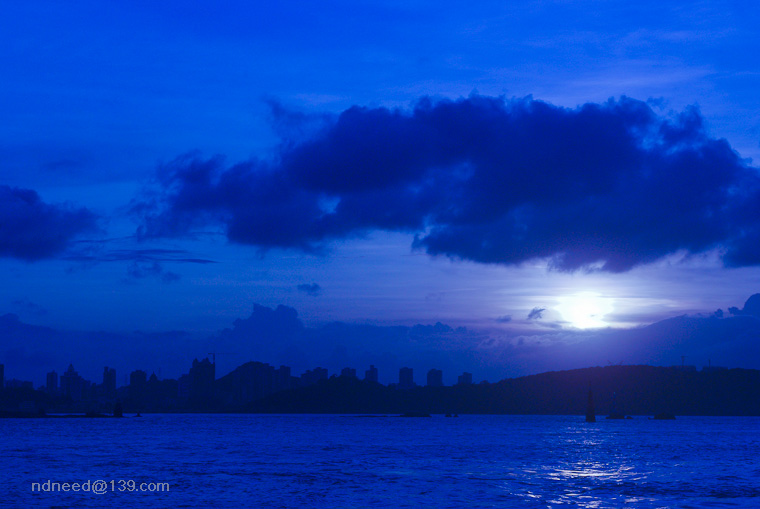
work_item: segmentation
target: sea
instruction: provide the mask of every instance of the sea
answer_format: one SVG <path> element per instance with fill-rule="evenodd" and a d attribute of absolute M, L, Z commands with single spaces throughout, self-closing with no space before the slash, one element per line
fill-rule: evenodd
<path fill-rule="evenodd" d="M 583 416 L 515 416 L 473 415 L 424 417 L 312 415 L 147 414 L 139 417 L 91 418 L 0 419 L 1 507 L 135 507 L 148 508 L 215 507 L 276 508 L 325 507 L 348 508 L 381 507 L 490 508 L 760 508 L 760 417 L 681 417 L 669 422 L 640 417 L 585 423 Z"/>

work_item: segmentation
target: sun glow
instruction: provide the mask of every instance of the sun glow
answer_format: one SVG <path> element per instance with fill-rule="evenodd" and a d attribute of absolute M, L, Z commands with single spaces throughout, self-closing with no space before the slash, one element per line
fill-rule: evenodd
<path fill-rule="evenodd" d="M 604 319 L 605 315 L 610 313 L 614 310 L 613 300 L 592 292 L 584 292 L 560 298 L 560 302 L 556 309 L 571 326 L 582 329 L 607 327 L 609 325 Z"/>

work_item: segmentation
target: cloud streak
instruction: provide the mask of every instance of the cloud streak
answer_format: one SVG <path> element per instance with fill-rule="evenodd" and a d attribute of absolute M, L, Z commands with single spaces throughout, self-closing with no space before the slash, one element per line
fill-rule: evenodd
<path fill-rule="evenodd" d="M 269 161 L 253 160 L 227 167 L 220 157 L 205 160 L 192 153 L 159 168 L 153 188 L 133 204 L 142 237 L 182 236 L 212 225 L 223 229 L 230 241 L 262 248 L 289 248 L 312 252 L 322 250 L 333 240 L 363 235 L 374 230 L 407 232 L 413 236 L 413 246 L 429 254 L 490 264 L 515 265 L 537 259 L 548 260 L 552 268 L 565 271 L 593 268 L 618 273 L 675 253 L 697 254 L 718 248 L 727 267 L 760 264 L 760 176 L 725 140 L 709 137 L 696 107 L 671 115 L 657 114 L 647 103 L 628 98 L 566 109 L 529 98 L 512 100 L 479 96 L 455 100 L 420 99 L 411 110 L 352 107 L 316 130 L 292 127 L 294 115 L 287 118 L 296 136 L 281 133 L 283 141 L 277 158 Z M 287 115 L 280 108 L 273 115 Z"/>
<path fill-rule="evenodd" d="M 543 313 L 547 310 L 544 308 L 534 307 L 529 313 L 527 317 L 529 321 L 530 320 L 539 320 L 543 318 Z"/>

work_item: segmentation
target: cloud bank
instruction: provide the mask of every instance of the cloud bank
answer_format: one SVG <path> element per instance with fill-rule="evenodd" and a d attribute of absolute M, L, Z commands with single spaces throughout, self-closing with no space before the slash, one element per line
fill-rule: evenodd
<path fill-rule="evenodd" d="M 591 267 L 618 273 L 678 252 L 699 253 L 718 248 L 725 266 L 743 266 L 760 264 L 760 176 L 725 140 L 711 138 L 706 132 L 701 114 L 694 106 L 677 115 L 659 115 L 647 103 L 628 98 L 566 109 L 528 98 L 518 100 L 475 96 L 454 101 L 423 98 L 410 110 L 352 107 L 317 130 L 294 130 L 292 138 L 285 135 L 277 158 L 271 161 L 253 160 L 227 167 L 220 157 L 205 160 L 192 153 L 159 168 L 155 187 L 133 206 L 141 219 L 140 236 L 184 236 L 200 228 L 222 226 L 230 241 L 264 248 L 293 248 L 311 252 L 326 247 L 332 240 L 361 235 L 377 229 L 412 233 L 414 246 L 431 254 L 484 263 L 512 265 L 536 259 L 548 259 L 554 269 L 569 271 Z"/>
<path fill-rule="evenodd" d="M 0 185 L 0 256 L 16 258 L 28 261 L 34 261 L 59 255 L 68 247 L 73 239 L 83 233 L 97 231 L 96 215 L 85 208 L 78 208 L 65 204 L 50 204 L 43 202 L 35 191 Z"/>
<path fill-rule="evenodd" d="M 687 364 L 750 368 L 758 369 L 760 356 L 760 293 L 751 297 L 738 313 L 721 318 L 713 314 L 674 317 L 641 328 L 623 329 L 574 330 L 516 329 L 498 332 L 455 327 L 440 323 L 405 326 L 384 326 L 335 322 L 319 326 L 306 326 L 294 308 L 282 305 L 272 308 L 254 304 L 250 316 L 234 321 L 231 327 L 205 339 L 195 338 L 185 332 L 115 334 L 102 332 L 63 331 L 26 324 L 13 314 L 0 315 L 0 360 L 6 363 L 6 376 L 35 378 L 39 384 L 48 369 L 64 370 L 70 361 L 91 379 L 97 379 L 104 365 L 115 367 L 121 376 L 135 369 L 163 370 L 164 376 L 176 377 L 187 370 L 193 358 L 206 356 L 208 352 L 225 352 L 222 362 L 228 370 L 251 360 L 291 366 L 295 375 L 320 365 L 335 374 L 345 367 L 354 367 L 360 373 L 371 364 L 379 368 L 383 383 L 396 382 L 399 367 L 413 367 L 417 383 L 424 383 L 424 374 L 431 368 L 443 369 L 446 383 L 453 383 L 463 370 L 473 373 L 476 379 L 496 381 L 504 378 L 555 370 L 622 364 L 678 365 L 685 354 Z"/>

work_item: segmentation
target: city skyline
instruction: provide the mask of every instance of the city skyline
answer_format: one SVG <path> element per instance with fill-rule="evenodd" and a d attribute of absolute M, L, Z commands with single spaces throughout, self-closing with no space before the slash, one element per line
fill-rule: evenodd
<path fill-rule="evenodd" d="M 35 387 L 33 381 L 14 378 L 5 379 L 5 365 L 0 364 L 0 387 L 14 388 L 23 386 L 45 391 L 49 393 L 67 393 L 65 377 L 79 378 L 88 384 L 99 386 L 105 389 L 107 393 L 112 393 L 118 388 L 145 384 L 150 377 L 159 380 L 175 380 L 170 377 L 162 377 L 154 371 L 149 376 L 147 371 L 138 368 L 124 374 L 122 384 L 117 383 L 116 370 L 108 366 L 104 367 L 102 383 L 94 382 L 81 377 L 71 362 L 67 369 L 60 374 L 54 369 L 45 374 L 45 384 Z M 378 383 L 378 370 L 374 365 L 370 365 L 362 378 L 357 373 L 357 368 L 351 367 L 345 367 L 331 374 L 329 370 L 320 366 L 308 369 L 299 375 L 286 375 L 299 379 L 308 385 L 320 380 L 336 377 L 347 377 L 365 381 Z M 431 367 L 427 372 L 417 376 L 424 377 L 425 383 L 417 383 L 414 379 L 413 368 L 403 367 L 398 370 L 398 376 L 395 382 L 391 382 L 382 385 L 395 385 L 405 389 L 418 386 L 429 386 L 434 387 L 445 386 L 442 380 L 442 370 Z M 282 371 L 290 373 L 290 367 L 282 365 L 278 368 L 256 360 L 250 360 L 224 375 L 228 375 L 246 364 L 254 364 L 264 366 L 277 372 Z M 457 381 L 454 385 L 468 385 L 473 383 L 472 374 L 465 371 L 456 376 Z M 207 363 L 216 368 L 215 363 L 205 356 L 202 360 L 194 359 L 192 366 Z M 183 373 L 179 378 L 188 375 Z M 479 382 L 488 382 L 487 379 Z M 213 380 L 218 380 L 214 375 Z"/>
<path fill-rule="evenodd" d="M 62 377 L 67 374 L 71 374 L 91 384 L 99 385 L 80 376 L 74 366 L 74 362 L 70 362 L 66 370 L 59 374 L 57 370 L 53 369 L 45 374 L 44 384 L 40 385 L 31 380 L 22 380 L 14 376 L 10 378 L 5 376 L 6 372 L 5 365 L 0 362 L 0 388 L 4 387 L 4 382 L 12 382 L 17 385 L 23 384 L 30 387 L 54 392 L 62 389 Z M 335 369 L 330 374 L 330 369 L 319 366 L 306 369 L 297 377 L 310 383 L 334 376 L 349 377 L 379 383 L 379 370 L 374 364 L 370 364 L 362 377 L 356 370 L 360 368 L 347 366 L 340 369 Z M 151 371 L 138 368 L 126 371 L 122 376 L 123 383 L 118 383 L 115 367 L 104 366 L 102 386 L 112 393 L 116 388 L 129 386 L 134 383 L 135 376 L 142 377 L 143 384 L 149 377 L 159 380 L 174 379 L 170 377 L 162 377 L 161 369 Z M 419 374 L 428 382 L 419 384 L 415 381 L 413 376 L 414 368 L 400 367 L 396 381 L 385 382 L 385 385 L 416 386 L 420 385 L 437 386 L 444 385 L 441 370 L 433 367 L 427 371 L 427 375 Z M 213 379 L 222 378 L 244 365 L 252 363 L 270 367 L 269 363 L 251 359 L 230 371 L 222 374 L 216 373 L 216 352 L 212 352 L 200 359 L 201 363 L 210 363 L 214 368 L 214 375 Z M 473 384 L 472 374 L 465 371 L 455 377 L 458 384 Z M 281 365 L 275 369 L 291 371 L 289 366 Z M 384 373 L 383 380 L 389 380 L 388 375 Z M 194 367 L 199 361 L 197 357 L 193 362 Z M 40 377 L 34 376 L 35 381 Z"/>
<path fill-rule="evenodd" d="M 149 375 L 145 370 L 136 369 L 124 374 L 124 384 L 117 384 L 117 370 L 108 366 L 103 367 L 102 382 L 89 380 L 80 375 L 72 363 L 59 375 L 56 370 L 46 372 L 45 385 L 34 388 L 34 382 L 5 377 L 5 365 L 0 365 L 0 416 L 6 416 L 15 411 L 27 412 L 31 415 L 44 416 L 48 413 L 83 412 L 91 416 L 111 415 L 121 417 L 124 408 L 137 412 L 196 411 L 214 412 L 245 409 L 250 405 L 278 393 L 308 389 L 318 384 L 329 383 L 339 379 L 344 383 L 363 382 L 371 391 L 374 386 L 386 386 L 378 382 L 378 369 L 371 364 L 362 379 L 358 376 L 356 368 L 344 367 L 337 373 L 330 374 L 328 368 L 314 367 L 296 376 L 288 365 L 276 367 L 257 361 L 246 362 L 225 375 L 217 377 L 216 366 L 216 352 L 201 360 L 194 359 L 188 371 L 175 378 L 164 378 L 154 372 Z M 439 388 L 444 387 L 441 370 L 433 368 L 428 370 L 425 384 L 416 384 L 412 368 L 403 367 L 398 370 L 397 382 L 387 384 L 387 388 L 407 391 L 420 387 Z M 473 385 L 472 374 L 465 372 L 458 376 L 455 386 L 466 387 Z"/>

